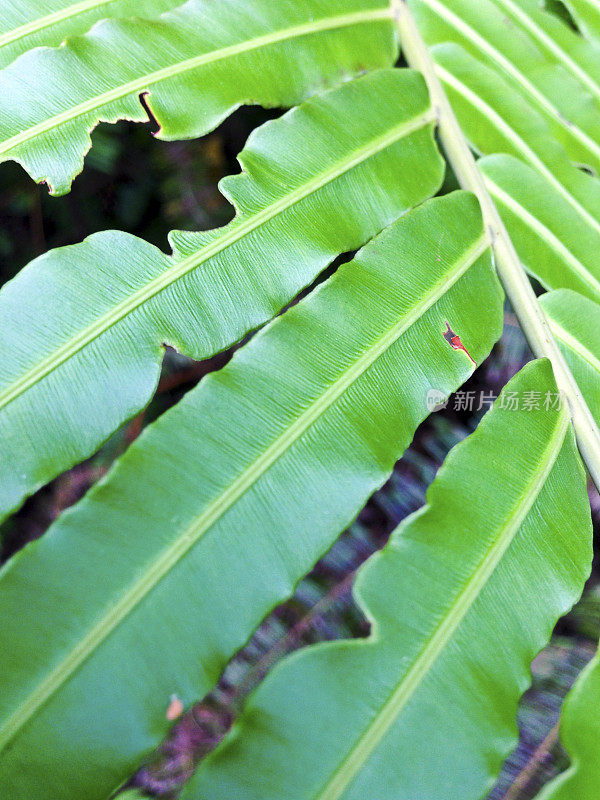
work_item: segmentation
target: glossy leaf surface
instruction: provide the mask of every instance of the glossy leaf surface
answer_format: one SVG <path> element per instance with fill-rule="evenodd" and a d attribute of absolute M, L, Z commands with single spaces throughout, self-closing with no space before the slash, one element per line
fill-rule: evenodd
<path fill-rule="evenodd" d="M 600 82 L 600 51 L 584 43 L 558 19 L 541 11 L 536 0 L 411 0 L 420 30 L 429 45 L 454 42 L 500 73 L 515 91 L 522 95 L 547 121 L 553 136 L 564 145 L 572 160 L 600 172 Z"/>
<path fill-rule="evenodd" d="M 596 421 L 600 425 L 600 305 L 572 291 L 549 292 L 541 298 L 541 303 L 549 319 L 550 327 L 562 350 L 580 389 Z"/>
<path fill-rule="evenodd" d="M 108 20 L 94 27 L 88 34 L 71 39 L 65 47 L 37 49 L 23 55 L 0 73 L 0 161 L 18 160 L 36 181 L 46 181 L 55 195 L 65 193 L 83 165 L 83 159 L 90 146 L 90 132 L 99 121 L 114 122 L 120 119 L 147 121 L 147 114 L 139 99 L 142 94 L 160 128 L 158 138 L 179 139 L 199 137 L 216 127 L 229 113 L 242 104 L 258 103 L 269 107 L 290 106 L 323 89 L 370 68 L 392 66 L 398 52 L 388 3 L 383 0 L 284 0 L 193 0 L 155 20 Z M 125 53 L 125 58 L 115 58 L 114 53 Z"/>
<path fill-rule="evenodd" d="M 497 73 L 455 44 L 436 45 L 433 50 L 437 71 L 459 120 L 462 130 L 474 150 L 481 155 L 506 154 L 514 159 L 498 158 L 483 162 L 482 171 L 524 265 L 549 288 L 573 288 L 597 300 L 599 293 L 598 267 L 596 255 L 600 233 L 600 181 L 577 168 L 570 162 L 562 146 L 556 141 L 543 118 Z M 522 161 L 525 168 L 514 162 L 516 158 Z"/>
<path fill-rule="evenodd" d="M 457 45 L 452 43 L 435 46 L 432 50 L 438 73 L 459 120 L 462 130 L 476 151 L 483 155 L 503 153 L 515 156 L 538 171 L 581 217 L 585 224 L 600 232 L 600 181 L 573 166 L 560 144 L 556 141 L 544 120 L 526 100 L 496 71 L 486 66 Z"/>
<path fill-rule="evenodd" d="M 85 33 L 97 21 L 106 18 L 122 18 L 133 17 L 152 18 L 181 4 L 179 0 L 42 0 L 3 0 L 0 18 L 0 69 L 6 66 L 18 56 L 34 47 L 45 46 L 58 46 L 68 36 Z"/>
<path fill-rule="evenodd" d="M 591 226 L 547 177 L 515 156 L 497 155 L 482 158 L 477 162 L 487 188 L 499 211 L 524 266 L 548 289 L 569 288 L 600 302 L 600 264 L 597 256 L 600 251 L 600 232 Z"/>
<path fill-rule="evenodd" d="M 3 364 L 0 385 L 0 516 L 5 515 L 33 490 L 92 453 L 121 424 L 148 403 L 158 379 L 165 342 L 194 358 L 203 359 L 231 344 L 272 317 L 339 254 L 357 248 L 407 210 L 437 192 L 445 168 L 433 139 L 433 116 L 423 78 L 411 70 L 380 70 L 319 96 L 252 133 L 239 159 L 245 172 L 222 180 L 221 189 L 236 207 L 236 219 L 221 229 L 198 233 L 172 232 L 172 257 L 134 236 L 112 231 L 95 234 L 81 244 L 52 251 L 34 261 L 0 291 L 0 351 L 12 354 Z"/>
<path fill-rule="evenodd" d="M 556 136 L 556 131 L 530 92 L 526 92 L 502 59 L 510 58 L 524 69 L 530 68 L 536 75 L 567 71 L 573 80 L 588 81 L 590 94 L 597 81 L 597 63 L 600 53 L 567 28 L 556 16 L 535 9 L 529 0 L 486 0 L 482 5 L 466 0 L 414 0 L 422 26 L 432 40 L 449 40 L 431 47 L 438 73 L 467 139 L 478 154 L 491 157 L 481 159 L 479 165 L 490 193 L 496 204 L 524 266 L 549 289 L 570 288 L 596 300 L 600 300 L 600 275 L 596 254 L 600 245 L 600 181 L 574 166 Z M 460 9 L 464 10 L 468 24 L 455 17 Z M 581 89 L 574 88 L 571 95 L 581 97 Z M 493 7 L 493 14 L 483 14 L 488 6 Z M 537 68 L 530 58 L 541 60 Z M 553 98 L 565 94 L 553 90 Z"/>
<path fill-rule="evenodd" d="M 232 655 L 243 645 L 265 614 L 291 593 L 295 585 L 384 481 L 428 411 L 430 389 L 447 395 L 461 385 L 474 368 L 466 353 L 452 349 L 443 336 L 447 320 L 478 363 L 488 354 L 502 327 L 502 294 L 492 267 L 489 244 L 476 199 L 467 193 L 458 193 L 423 203 L 384 231 L 329 281 L 255 337 L 222 371 L 212 374 L 138 438 L 107 477 L 53 525 L 47 534 L 14 557 L 0 574 L 0 661 L 0 795 L 16 800 L 106 798 L 167 729 L 166 709 L 174 692 L 186 706 L 209 690 Z"/>
<path fill-rule="evenodd" d="M 597 0 L 562 0 L 563 3 L 573 16 L 581 31 L 586 37 L 596 44 L 600 44 L 600 7 Z"/>
<path fill-rule="evenodd" d="M 571 767 L 544 788 L 535 800 L 596 800 L 600 791 L 600 760 L 598 756 L 600 749 L 600 707 L 598 700 L 600 693 L 600 658 L 596 656 L 579 677 L 575 685 L 565 699 L 560 726 L 560 738 L 572 762 Z"/>
<path fill-rule="evenodd" d="M 518 740 L 515 721 L 518 699 L 530 681 L 530 662 L 549 637 L 556 620 L 577 600 L 590 571 L 592 532 L 584 471 L 580 463 L 566 405 L 555 404 L 528 409 L 524 403 L 531 393 L 557 398 L 557 389 L 548 361 L 529 364 L 510 384 L 474 434 L 452 451 L 427 493 L 427 505 L 397 528 L 388 545 L 359 572 L 354 596 L 373 626 L 369 639 L 308 647 L 280 664 L 260 686 L 225 743 L 206 760 L 184 792 L 184 800 L 278 800 L 292 796 L 296 800 L 357 800 L 392 797 L 396 800 L 478 800 L 489 789 L 505 756 Z M 517 410 L 507 400 L 514 392 L 521 402 Z"/>

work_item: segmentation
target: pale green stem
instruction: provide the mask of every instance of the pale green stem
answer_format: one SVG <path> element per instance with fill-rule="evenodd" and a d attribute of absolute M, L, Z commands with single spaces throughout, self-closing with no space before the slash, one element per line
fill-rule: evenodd
<path fill-rule="evenodd" d="M 478 197 L 486 225 L 491 235 L 497 271 L 525 336 L 534 354 L 551 360 L 558 389 L 567 400 L 580 452 L 596 487 L 600 490 L 600 432 L 564 359 L 509 236 L 492 199 L 488 192 L 471 150 L 437 76 L 433 60 L 419 32 L 406 0 L 390 0 L 404 55 L 409 65 L 422 73 L 427 83 L 433 105 L 438 117 L 438 132 L 448 160 L 461 186 Z"/>

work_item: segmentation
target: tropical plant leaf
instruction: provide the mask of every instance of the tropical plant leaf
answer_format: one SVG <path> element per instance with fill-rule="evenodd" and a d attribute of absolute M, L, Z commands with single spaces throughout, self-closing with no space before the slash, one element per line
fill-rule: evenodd
<path fill-rule="evenodd" d="M 238 210 L 234 221 L 219 230 L 197 233 L 171 233 L 172 257 L 134 236 L 112 231 L 95 234 L 81 244 L 55 250 L 35 260 L 0 292 L 0 352 L 5 353 L 0 381 L 0 515 L 5 515 L 40 485 L 92 453 L 120 424 L 143 408 L 156 386 L 165 342 L 199 360 L 231 344 L 272 317 L 341 252 L 356 249 L 407 210 L 438 191 L 445 168 L 434 141 L 433 114 L 422 76 L 411 70 L 376 71 L 312 99 L 253 133 L 239 158 L 244 173 L 222 180 L 221 189 Z"/>
<path fill-rule="evenodd" d="M 553 137 L 545 121 L 499 73 L 487 67 L 457 45 L 450 43 L 436 46 L 431 50 L 436 62 L 436 69 L 455 111 L 464 134 L 475 151 L 483 155 L 503 153 L 519 158 L 542 175 L 550 187 L 561 196 L 581 218 L 581 224 L 600 234 L 600 181 L 572 165 L 562 147 Z"/>
<path fill-rule="evenodd" d="M 600 719 L 598 699 L 600 695 L 600 659 L 597 655 L 581 674 L 565 700 L 560 723 L 560 734 L 562 742 L 572 760 L 572 766 L 544 788 L 536 800 L 596 800 L 600 791 L 600 760 L 598 756 L 600 749 Z"/>
<path fill-rule="evenodd" d="M 505 153 L 516 156 L 539 171 L 596 230 L 600 227 L 600 182 L 573 166 L 569 161 L 564 150 L 552 135 L 547 125 L 534 108 L 521 97 L 499 73 L 487 67 L 455 44 L 444 44 L 432 48 L 437 71 L 446 89 L 465 134 L 476 151 L 484 155 Z"/>
<path fill-rule="evenodd" d="M 600 424 L 600 305 L 572 291 L 561 290 L 548 293 L 541 298 L 541 303 L 548 318 L 551 330 L 558 342 L 581 391 L 596 421 Z"/>
<path fill-rule="evenodd" d="M 600 143 L 597 138 L 600 124 L 600 51 L 590 45 L 586 45 L 558 19 L 540 10 L 536 0 L 426 0 L 411 0 L 420 31 L 429 45 L 454 42 L 488 65 L 502 73 L 506 79 L 548 122 L 552 135 L 563 144 L 572 160 L 600 172 Z"/>
<path fill-rule="evenodd" d="M 569 288 L 600 302 L 600 268 L 598 262 L 600 247 L 600 232 L 590 226 L 566 198 L 539 172 L 515 157 L 506 155 L 486 156 L 477 162 L 487 187 L 510 234 L 523 265 L 548 289 Z"/>
<path fill-rule="evenodd" d="M 370 68 L 391 66 L 398 55 L 389 5 L 383 0 L 284 0 L 193 0 L 155 20 L 108 20 L 94 27 L 88 34 L 71 39 L 63 48 L 40 48 L 25 54 L 0 73 L 0 161 L 17 160 L 36 181 L 47 181 L 53 194 L 64 194 L 83 165 L 83 159 L 90 146 L 90 132 L 99 121 L 114 122 L 120 119 L 147 121 L 147 113 L 140 99 L 142 95 L 159 125 L 158 138 L 169 139 L 195 138 L 208 132 L 241 104 L 257 103 L 271 107 L 294 105 L 313 93 Z M 114 58 L 114 53 L 127 53 L 126 59 Z"/>
<path fill-rule="evenodd" d="M 135 16 L 146 18 L 154 17 L 181 4 L 180 0 L 45 0 L 41 10 L 39 0 L 9 0 L 3 3 L 0 19 L 0 69 L 6 66 L 18 56 L 35 47 L 44 46 L 57 46 L 68 36 L 85 33 L 95 22 L 104 18 L 123 18 Z"/>
<path fill-rule="evenodd" d="M 600 43 L 600 7 L 597 0 L 560 0 L 569 11 L 578 25 L 583 35 L 593 42 Z"/>
<path fill-rule="evenodd" d="M 544 52 L 580 81 L 596 99 L 600 99 L 600 53 L 595 45 L 589 46 L 569 24 L 569 16 L 567 12 L 561 17 L 544 9 L 535 0 L 492 0 L 508 16 L 511 22 L 526 30 Z M 595 132 L 593 138 L 598 138 Z"/>
<path fill-rule="evenodd" d="M 393 797 L 397 800 L 476 800 L 485 795 L 517 737 L 515 718 L 518 700 L 530 680 L 530 662 L 549 637 L 556 620 L 577 601 L 589 572 L 592 554 L 592 529 L 585 480 L 565 404 L 555 404 L 557 389 L 548 360 L 529 364 L 509 385 L 474 434 L 452 451 L 427 493 L 428 505 L 410 517 L 393 533 L 389 545 L 360 571 L 354 596 L 373 626 L 370 639 L 313 646 L 284 661 L 256 692 L 226 743 L 208 757 L 184 792 L 183 798 L 265 800 L 331 800 Z M 527 396 L 552 397 L 552 405 L 528 409 Z M 517 410 L 507 400 L 515 393 L 521 402 Z"/>
<path fill-rule="evenodd" d="M 458 45 L 451 43 L 432 47 L 437 69 L 463 129 L 475 151 L 492 157 L 480 159 L 478 165 L 521 259 L 526 268 L 549 289 L 571 288 L 594 299 L 600 300 L 600 275 L 596 256 L 600 242 L 600 182 L 573 166 L 544 119 L 499 72 L 477 60 Z"/>
<path fill-rule="evenodd" d="M 0 678 L 0 794 L 15 800 L 71 800 L 74 796 L 105 799 L 167 728 L 166 709 L 174 692 L 186 706 L 213 686 L 226 662 L 245 641 L 264 615 L 286 596 L 386 478 L 431 406 L 430 389 L 438 399 L 456 389 L 474 368 L 466 354 L 449 346 L 443 335 L 448 320 L 476 361 L 482 360 L 502 331 L 502 298 L 478 204 L 472 195 L 460 192 L 427 202 L 395 222 L 310 296 L 274 322 L 237 353 L 225 370 L 212 374 L 138 438 L 108 475 L 78 504 L 63 514 L 46 535 L 13 558 L 0 574 L 0 658 L 5 667 Z"/>

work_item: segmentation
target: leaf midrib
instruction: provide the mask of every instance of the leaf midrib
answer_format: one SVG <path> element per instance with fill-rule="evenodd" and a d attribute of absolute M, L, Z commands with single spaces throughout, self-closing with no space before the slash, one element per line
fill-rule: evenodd
<path fill-rule="evenodd" d="M 425 112 L 395 127 L 339 161 L 289 194 L 250 217 L 229 224 L 222 235 L 192 255 L 176 263 L 102 316 L 29 370 L 0 392 L 0 410 L 13 401 L 135 310 L 188 273 L 217 254 L 223 251 L 279 214 L 285 211 L 339 177 L 398 141 L 416 132 L 436 120 L 436 113 L 430 106 Z"/>
<path fill-rule="evenodd" d="M 596 158 L 600 158 L 600 145 L 596 142 L 572 120 L 567 120 L 557 107 L 528 79 L 526 75 L 473 28 L 451 11 L 442 3 L 437 0 L 420 0 L 440 16 L 447 21 L 450 26 L 470 40 L 479 50 L 493 60 L 515 80 L 553 119 L 555 123 L 579 140 L 589 151 L 595 154 Z"/>
<path fill-rule="evenodd" d="M 0 143 L 0 156 L 18 146 L 67 122 L 117 100 L 148 89 L 152 85 L 201 66 L 290 39 L 334 29 L 391 18 L 391 10 L 386 8 L 355 12 L 348 14 L 328 17 L 294 26 L 267 34 L 190 58 L 165 67 L 109 90 L 26 129 Z"/>
<path fill-rule="evenodd" d="M 526 209 L 510 195 L 502 189 L 491 179 L 483 173 L 483 178 L 489 192 L 524 222 L 577 273 L 597 294 L 600 300 L 600 282 L 558 237 L 543 223 Z"/>
<path fill-rule="evenodd" d="M 600 99 L 600 86 L 597 81 L 576 62 L 563 47 L 544 31 L 542 27 L 526 12 L 515 4 L 512 0 L 491 0 L 518 18 L 523 26 L 546 47 L 552 51 L 568 68 L 577 78 L 587 85 L 590 90 Z"/>
<path fill-rule="evenodd" d="M 51 26 L 57 22 L 61 22 L 85 12 L 106 4 L 114 2 L 116 0 L 81 0 L 81 1 L 65 8 L 21 25 L 0 35 L 0 48 L 6 45 Z"/>
<path fill-rule="evenodd" d="M 41 707 L 46 703 L 102 643 L 212 527 L 321 416 L 385 352 L 457 282 L 490 246 L 489 233 L 485 232 L 466 250 L 449 271 L 435 283 L 431 290 L 417 305 L 370 347 L 335 381 L 253 462 L 215 499 L 204 510 L 152 564 L 141 577 L 108 611 L 38 686 L 16 709 L 0 728 L 0 752 Z"/>
<path fill-rule="evenodd" d="M 442 82 L 452 87 L 485 116 L 492 120 L 495 124 L 522 154 L 524 158 L 536 168 L 578 212 L 593 227 L 600 233 L 600 221 L 596 219 L 558 179 L 542 160 L 526 142 L 500 114 L 455 76 L 436 62 L 435 67 L 436 73 Z"/>
<path fill-rule="evenodd" d="M 324 788 L 313 800 L 339 800 L 366 762 L 400 715 L 451 640 L 456 631 L 471 609 L 509 547 L 540 493 L 553 467 L 564 441 L 571 418 L 564 402 L 558 415 L 556 427 L 541 460 L 541 468 L 527 485 L 516 508 L 512 511 L 489 550 L 472 576 L 468 579 L 450 607 L 448 614 L 443 618 L 409 669 L 398 684 L 382 708 Z"/>

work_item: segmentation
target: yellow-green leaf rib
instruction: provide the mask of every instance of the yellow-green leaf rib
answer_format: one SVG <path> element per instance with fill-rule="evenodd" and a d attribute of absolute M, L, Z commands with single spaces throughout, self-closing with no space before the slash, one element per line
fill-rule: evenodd
<path fill-rule="evenodd" d="M 91 800 L 114 790 L 167 726 L 165 703 L 175 690 L 185 706 L 213 686 L 223 667 L 273 605 L 282 600 L 362 506 L 373 489 L 382 484 L 427 412 L 427 393 L 431 386 L 447 394 L 462 383 L 474 367 L 467 356 L 450 348 L 442 335 L 447 319 L 479 362 L 501 333 L 502 299 L 477 203 L 470 194 L 458 193 L 422 204 L 381 233 L 331 279 L 253 338 L 222 371 L 212 374 L 137 439 L 106 480 L 58 520 L 48 534 L 7 565 L 0 575 L 0 656 L 11 668 L 0 676 L 0 792 L 14 800 L 42 800 L 50 791 L 55 800 L 68 800 L 82 791 Z M 93 727 L 83 722 L 88 708 L 76 699 L 84 695 L 99 699 Z M 135 667 L 118 656 L 132 636 L 137 640 Z M 77 749 L 66 762 L 51 755 L 71 742 L 77 729 Z M 19 769 L 35 750 L 36 769 Z M 52 751 L 40 748 L 52 729 Z M 89 764 L 90 752 L 102 752 L 102 760 Z M 18 603 L 22 609 L 18 622 L 11 609 Z M 23 607 L 23 592 L 34 599 Z M 144 690 L 151 672 L 152 693 Z"/>
<path fill-rule="evenodd" d="M 255 0 L 251 8 L 244 2 L 223 3 L 219 0 L 190 0 L 182 6 L 151 20 L 107 20 L 57 49 L 42 48 L 27 52 L 0 73 L 0 161 L 13 159 L 21 163 L 37 181 L 46 181 L 54 193 L 66 193 L 90 145 L 89 133 L 100 120 L 112 122 L 122 118 L 143 121 L 148 117 L 138 99 L 142 93 L 160 127 L 159 136 L 166 139 L 193 138 L 208 132 L 239 104 L 258 103 L 268 106 L 288 106 L 331 84 L 370 68 L 391 66 L 397 51 L 389 6 L 384 0 L 307 0 L 301 4 L 286 3 L 274 6 L 271 0 Z M 131 53 L 127 60 L 113 59 L 116 51 Z M 294 72 L 292 63 L 305 65 Z"/>
<path fill-rule="evenodd" d="M 102 642 L 132 611 L 201 538 L 264 474 L 347 390 L 371 365 L 443 296 L 490 247 L 489 236 L 485 232 L 468 250 L 462 259 L 449 271 L 443 274 L 427 295 L 421 298 L 410 312 L 364 352 L 338 380 L 333 383 L 273 442 L 184 530 L 170 548 L 166 549 L 154 563 L 146 568 L 139 581 L 128 590 L 119 601 L 112 605 L 109 611 L 54 670 L 0 727 L 0 751 L 20 728 Z"/>
<path fill-rule="evenodd" d="M 453 450 L 427 493 L 428 504 L 393 532 L 390 543 L 360 571 L 354 593 L 372 625 L 368 640 L 331 643 L 307 648 L 281 663 L 249 699 L 247 708 L 221 746 L 205 760 L 183 794 L 184 800 L 222 800 L 242 794 L 246 800 L 274 800 L 292 796 L 298 800 L 342 800 L 392 796 L 401 800 L 476 800 L 484 795 L 516 737 L 515 715 L 519 698 L 529 679 L 529 662 L 547 640 L 558 616 L 576 600 L 590 571 L 591 525 L 584 474 L 575 445 L 567 406 L 556 400 L 557 390 L 548 361 L 530 363 L 510 384 L 474 435 Z M 554 396 L 550 403 L 530 409 L 523 403 L 530 392 Z M 567 480 L 569 502 L 557 503 Z M 504 401 L 515 393 L 517 408 Z M 527 604 L 527 625 L 523 625 L 523 604 Z M 502 457 L 509 446 L 514 462 Z"/>
<path fill-rule="evenodd" d="M 120 19 L 135 16 L 146 19 L 156 18 L 164 12 L 182 4 L 177 0 L 81 0 L 77 3 L 70 0 L 45 0 L 41 9 L 39 0 L 19 0 L 18 3 L 5 4 L 0 22 L 0 69 L 8 65 L 20 55 L 36 47 L 43 46 L 58 46 L 68 37 L 87 32 L 95 22 L 105 18 Z"/>
<path fill-rule="evenodd" d="M 279 312 L 339 254 L 357 248 L 395 219 L 439 190 L 444 165 L 433 138 L 434 116 L 422 77 L 409 70 L 380 70 L 321 94 L 254 132 L 239 159 L 244 171 L 223 181 L 222 190 L 237 208 L 236 218 L 222 229 L 198 233 L 172 232 L 173 256 L 168 256 L 138 238 L 117 232 L 98 233 L 80 244 L 52 251 L 34 261 L 0 292 L 0 350 L 13 353 L 0 374 L 0 516 L 7 514 L 38 486 L 94 452 L 113 430 L 146 405 L 155 387 L 165 343 L 196 359 L 206 358 L 232 344 Z M 405 176 L 399 186 L 394 175 Z M 124 391 L 114 392 L 117 381 Z"/>

